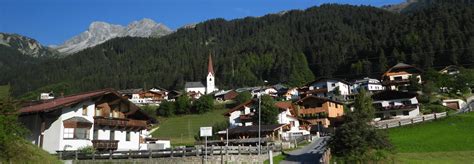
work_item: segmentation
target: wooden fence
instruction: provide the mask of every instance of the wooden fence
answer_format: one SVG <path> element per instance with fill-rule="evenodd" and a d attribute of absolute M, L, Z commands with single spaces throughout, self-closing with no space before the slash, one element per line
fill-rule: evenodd
<path fill-rule="evenodd" d="M 417 123 L 427 121 L 436 119 L 440 118 L 445 117 L 447 116 L 447 112 L 443 112 L 441 113 L 436 113 L 419 116 L 412 118 L 403 119 L 391 121 L 380 121 L 375 123 L 375 126 L 380 129 L 385 129 L 403 126 Z"/>
<path fill-rule="evenodd" d="M 142 150 L 118 151 L 94 152 L 66 151 L 57 151 L 57 155 L 59 159 L 64 160 L 85 160 L 108 159 L 123 159 L 152 158 L 181 157 L 198 156 L 203 156 L 207 153 L 208 156 L 219 155 L 258 155 L 258 146 L 208 146 L 206 152 L 204 147 L 190 147 L 174 148 L 159 150 Z M 282 150 L 281 146 L 275 145 L 270 146 L 261 146 L 261 154 L 267 154 L 269 150 L 276 151 L 280 151 Z"/>

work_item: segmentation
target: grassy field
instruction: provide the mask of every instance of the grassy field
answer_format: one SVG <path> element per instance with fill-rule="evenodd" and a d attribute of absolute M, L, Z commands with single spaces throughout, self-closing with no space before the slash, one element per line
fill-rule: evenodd
<path fill-rule="evenodd" d="M 205 126 L 213 126 L 215 123 L 220 122 L 227 121 L 226 117 L 222 114 L 227 110 L 222 109 L 220 110 L 215 110 L 204 114 L 198 115 L 193 114 L 193 115 L 174 116 L 169 118 L 159 119 L 160 121 L 159 128 L 153 132 L 152 137 L 167 138 L 171 139 L 172 145 L 191 145 L 195 143 L 194 135 L 198 134 L 200 127 Z"/>
<path fill-rule="evenodd" d="M 9 85 L 0 85 L 0 98 L 6 97 L 9 93 L 10 87 Z"/>
<path fill-rule="evenodd" d="M 474 113 L 468 113 L 449 117 L 431 122 L 419 124 L 398 128 L 390 129 L 388 134 L 398 153 L 396 160 L 405 163 L 470 163 L 474 162 Z"/>

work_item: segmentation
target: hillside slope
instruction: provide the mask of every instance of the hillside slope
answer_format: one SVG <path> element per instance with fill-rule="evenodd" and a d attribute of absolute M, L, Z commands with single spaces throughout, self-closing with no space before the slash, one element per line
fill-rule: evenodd
<path fill-rule="evenodd" d="M 328 76 L 343 78 L 354 78 L 366 76 L 377 77 L 389 66 L 401 62 L 416 65 L 424 69 L 441 67 L 452 64 L 472 67 L 474 62 L 474 7 L 470 5 L 453 5 L 435 6 L 409 14 L 397 14 L 381 9 L 363 6 L 359 7 L 344 5 L 323 5 L 319 7 L 313 7 L 303 11 L 289 11 L 283 14 L 272 14 L 257 18 L 251 17 L 229 21 L 222 19 L 216 19 L 197 24 L 194 28 L 181 29 L 174 33 L 160 38 L 122 38 L 114 39 L 66 58 L 48 62 L 34 68 L 18 72 L 14 78 L 7 79 L 0 77 L 0 84 L 10 82 L 14 95 L 18 96 L 30 90 L 56 83 L 68 83 L 73 92 L 109 87 L 118 88 L 129 88 L 149 86 L 159 86 L 172 89 L 181 89 L 185 81 L 202 81 L 206 74 L 207 55 L 212 54 L 214 59 L 217 85 L 220 88 L 236 87 L 261 84 L 264 79 L 274 83 L 284 82 L 293 85 L 300 85 L 317 77 Z"/>
<path fill-rule="evenodd" d="M 453 116 L 432 122 L 413 125 L 389 130 L 389 136 L 396 149 L 399 154 L 396 156 L 404 163 L 408 162 L 443 163 L 461 163 L 474 161 L 474 136 L 472 133 L 474 130 L 474 113 L 468 113 Z"/>

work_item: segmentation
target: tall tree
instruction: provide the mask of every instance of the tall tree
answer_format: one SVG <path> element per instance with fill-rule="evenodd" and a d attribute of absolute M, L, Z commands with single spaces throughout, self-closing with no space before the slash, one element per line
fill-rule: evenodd
<path fill-rule="evenodd" d="M 354 103 L 354 109 L 352 112 L 348 112 L 344 117 L 344 122 L 340 127 L 336 129 L 335 134 L 330 138 L 329 144 L 334 155 L 339 157 L 350 163 L 356 163 L 380 160 L 386 158 L 387 152 L 392 151 L 392 146 L 384 130 L 378 130 L 372 125 L 370 123 L 373 119 L 375 110 L 372 104 L 372 99 L 367 95 L 365 90 L 362 90 L 357 96 Z"/>
<path fill-rule="evenodd" d="M 275 103 L 272 97 L 267 95 L 263 95 L 261 98 L 261 124 L 264 125 L 268 125 L 277 124 L 278 108 L 274 105 Z M 258 115 L 254 115 L 257 117 L 258 117 Z"/>

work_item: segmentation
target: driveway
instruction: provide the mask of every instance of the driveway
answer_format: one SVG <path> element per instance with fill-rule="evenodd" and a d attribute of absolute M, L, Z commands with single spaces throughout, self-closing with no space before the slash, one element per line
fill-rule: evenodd
<path fill-rule="evenodd" d="M 283 162 L 282 160 L 281 164 L 313 164 L 320 163 L 319 161 L 322 156 L 322 155 L 326 149 L 326 144 L 329 138 L 330 137 L 323 137 L 315 140 L 310 144 L 306 146 L 303 148 L 289 152 L 287 157 Z"/>

